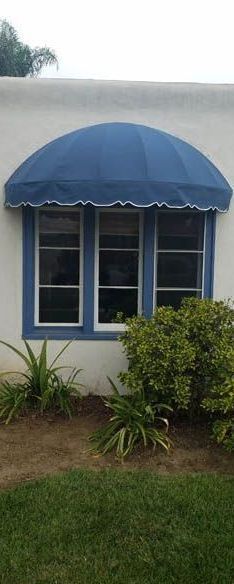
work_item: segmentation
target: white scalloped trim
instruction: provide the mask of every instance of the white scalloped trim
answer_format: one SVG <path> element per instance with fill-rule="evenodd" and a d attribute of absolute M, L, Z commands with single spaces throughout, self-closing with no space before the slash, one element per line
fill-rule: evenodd
<path fill-rule="evenodd" d="M 206 208 L 197 206 L 198 205 L 192 205 L 188 203 L 184 205 L 180 206 L 169 205 L 168 203 L 164 202 L 160 203 L 154 202 L 147 205 L 137 205 L 130 201 L 123 202 L 119 201 L 115 201 L 114 203 L 108 204 L 97 204 L 90 201 L 83 201 L 79 200 L 74 203 L 60 203 L 55 200 L 51 201 L 48 200 L 43 203 L 37 204 L 33 204 L 30 202 L 25 203 L 25 202 L 20 203 L 17 205 L 15 205 L 8 203 L 5 204 L 6 207 L 17 208 L 24 206 L 24 207 L 29 206 L 35 208 L 40 207 L 47 204 L 50 205 L 55 204 L 61 206 L 75 206 L 81 204 L 85 207 L 88 203 L 96 207 L 112 207 L 118 204 L 122 206 L 130 205 L 137 208 L 148 208 L 154 206 L 162 207 L 164 205 L 171 209 L 182 209 L 188 207 L 192 209 L 196 209 L 202 211 L 216 210 L 222 213 L 227 213 L 228 209 L 223 210 L 215 206 L 210 206 Z"/>

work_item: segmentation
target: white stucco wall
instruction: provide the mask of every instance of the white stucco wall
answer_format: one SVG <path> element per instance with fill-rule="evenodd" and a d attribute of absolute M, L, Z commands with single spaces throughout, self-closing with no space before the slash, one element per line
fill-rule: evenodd
<path fill-rule="evenodd" d="M 140 123 L 167 131 L 189 142 L 198 148 L 215 163 L 233 187 L 234 185 L 234 85 L 220 85 L 94 81 L 0 78 L 0 196 L 2 200 L 0 209 L 0 338 L 22 347 L 22 262 L 21 211 L 3 207 L 5 181 L 24 159 L 47 142 L 63 134 L 83 126 L 109 121 L 124 121 Z M 126 365 L 119 343 L 115 341 L 76 341 L 69 349 L 64 361 L 84 368 L 83 380 L 89 390 L 103 392 L 107 388 L 106 374 L 115 378 L 120 369 Z M 227 214 L 217 214 L 214 294 L 215 298 L 234 297 L 234 203 Z M 16 357 L 4 348 L 0 346 L 0 371 L 19 365 Z M 51 356 L 63 344 L 58 341 L 50 341 Z M 41 343 L 34 341 L 35 348 Z"/>

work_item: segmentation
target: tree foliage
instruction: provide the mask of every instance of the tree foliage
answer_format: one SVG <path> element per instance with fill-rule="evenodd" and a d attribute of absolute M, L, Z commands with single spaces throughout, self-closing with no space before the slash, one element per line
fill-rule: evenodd
<path fill-rule="evenodd" d="M 0 76 L 21 77 L 37 77 L 43 67 L 54 64 L 58 64 L 57 58 L 53 50 L 46 47 L 40 47 L 32 48 L 28 45 L 21 42 L 15 29 L 5 20 L 0 20 Z"/>

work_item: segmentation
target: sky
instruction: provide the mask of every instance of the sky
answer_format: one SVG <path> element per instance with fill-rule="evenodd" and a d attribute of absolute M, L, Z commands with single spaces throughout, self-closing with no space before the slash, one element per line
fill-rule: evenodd
<path fill-rule="evenodd" d="M 41 77 L 77 78 L 90 79 L 190 82 L 221 83 L 234 83 L 234 0 L 59 0 L 41 0 L 37 3 L 29 0 L 1 0 L 0 9 L 0 18 L 4 18 L 12 24 L 18 32 L 21 40 L 31 46 L 47 46 L 56 51 L 59 62 L 59 69 L 53 66 L 43 69 Z"/>

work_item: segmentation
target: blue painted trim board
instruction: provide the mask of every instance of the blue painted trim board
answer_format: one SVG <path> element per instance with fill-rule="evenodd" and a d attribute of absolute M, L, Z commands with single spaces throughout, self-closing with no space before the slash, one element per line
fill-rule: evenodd
<path fill-rule="evenodd" d="M 35 240 L 34 217 L 33 209 L 25 208 L 23 210 L 23 337 L 26 337 L 31 334 L 34 323 L 35 291 L 35 259 L 34 255 L 35 251 Z"/>
<path fill-rule="evenodd" d="M 147 209 L 144 213 L 144 238 L 143 261 L 143 313 L 146 317 L 150 317 L 153 311 L 154 280 L 154 261 L 155 256 L 154 252 L 155 248 L 155 213 L 151 209 Z"/>
<path fill-rule="evenodd" d="M 203 296 L 207 298 L 212 298 L 213 296 L 214 269 L 215 249 L 215 242 L 216 220 L 216 212 L 209 211 L 206 216 L 206 222 L 205 245 L 205 255 L 204 262 L 205 260 L 204 279 L 204 291 Z"/>
<path fill-rule="evenodd" d="M 84 266 L 83 311 L 83 333 L 88 335 L 93 334 L 94 326 L 94 278 L 95 256 L 95 208 L 92 205 L 84 210 Z"/>

